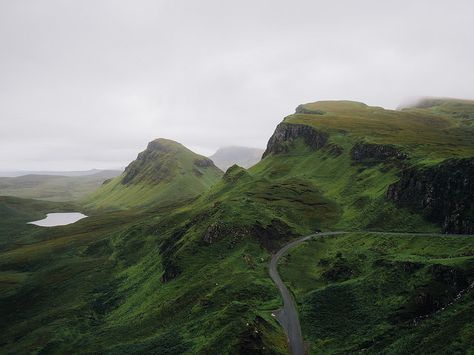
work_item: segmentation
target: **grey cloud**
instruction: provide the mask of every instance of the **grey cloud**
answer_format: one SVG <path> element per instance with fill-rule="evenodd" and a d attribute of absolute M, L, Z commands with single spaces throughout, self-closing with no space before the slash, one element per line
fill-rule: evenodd
<path fill-rule="evenodd" d="M 204 153 L 209 153 L 223 145 L 264 146 L 277 123 L 300 103 L 326 99 L 351 99 L 394 109 L 408 97 L 423 95 L 474 98 L 473 80 L 474 45 L 472 41 L 474 4 L 471 0 L 445 1 L 430 0 L 362 1 L 144 1 L 0 0 L 0 170 L 39 168 L 43 170 L 123 166 L 153 138 L 166 136 Z"/>

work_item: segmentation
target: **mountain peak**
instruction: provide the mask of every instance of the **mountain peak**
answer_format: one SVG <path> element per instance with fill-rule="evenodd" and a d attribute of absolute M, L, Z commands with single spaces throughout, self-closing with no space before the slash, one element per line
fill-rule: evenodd
<path fill-rule="evenodd" d="M 208 188 L 222 176 L 222 172 L 214 164 L 210 159 L 193 152 L 181 144 L 169 139 L 160 138 L 149 142 L 146 149 L 138 154 L 137 158 L 127 166 L 122 175 L 102 187 L 90 200 L 92 205 L 103 207 L 127 207 L 176 201 L 194 197 Z"/>
<path fill-rule="evenodd" d="M 178 149 L 189 150 L 181 144 L 175 141 L 169 139 L 163 138 L 158 138 L 148 143 L 146 151 L 147 150 L 160 151 L 169 151 L 170 149 L 174 149 L 174 150 Z"/>

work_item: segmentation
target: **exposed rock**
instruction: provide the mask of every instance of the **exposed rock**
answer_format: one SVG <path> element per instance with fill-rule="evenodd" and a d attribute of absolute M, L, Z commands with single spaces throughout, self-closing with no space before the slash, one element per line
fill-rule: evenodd
<path fill-rule="evenodd" d="M 411 320 L 416 322 L 436 313 L 454 302 L 458 296 L 470 288 L 470 284 L 467 274 L 461 269 L 449 266 L 438 264 L 434 264 L 427 268 L 427 274 L 429 281 L 425 284 L 412 291 L 412 295 L 407 301 L 391 318 L 396 322 Z"/>
<path fill-rule="evenodd" d="M 114 178 L 110 178 L 105 180 L 104 181 L 102 184 L 103 186 L 109 184 L 113 179 Z"/>
<path fill-rule="evenodd" d="M 327 143 L 329 135 L 327 133 L 319 131 L 310 126 L 302 124 L 292 124 L 283 122 L 278 125 L 274 133 L 267 144 L 267 148 L 262 157 L 263 158 L 271 154 L 276 154 L 287 153 L 293 146 L 296 139 L 303 139 L 306 145 L 310 147 L 311 150 L 315 151 L 325 146 Z"/>
<path fill-rule="evenodd" d="M 466 275 L 463 270 L 445 265 L 439 264 L 433 264 L 428 269 L 429 273 L 432 275 L 434 280 L 441 283 L 446 284 L 457 291 L 467 288 L 469 284 Z"/>
<path fill-rule="evenodd" d="M 258 239 L 261 245 L 269 251 L 277 250 L 283 240 L 287 240 L 294 234 L 289 226 L 279 219 L 273 219 L 270 224 L 265 226 L 258 222 L 252 225 L 236 225 L 224 222 L 217 222 L 210 224 L 202 239 L 206 244 L 211 244 L 217 241 L 225 239 L 229 242 L 229 247 L 233 247 L 240 240 L 245 237 L 250 237 Z"/>
<path fill-rule="evenodd" d="M 159 157 L 173 149 L 167 144 L 168 140 L 158 139 L 148 143 L 146 150 L 138 154 L 137 159 L 128 165 L 125 170 L 121 182 L 125 185 L 145 179 L 145 170 L 153 166 L 153 174 L 147 174 L 146 178 L 153 178 L 150 182 L 157 183 L 170 179 L 174 176 L 173 165 L 162 161 Z"/>
<path fill-rule="evenodd" d="M 199 169 L 195 168 L 192 169 L 194 175 L 198 177 L 204 176 L 203 175 L 203 174 Z"/>
<path fill-rule="evenodd" d="M 404 261 L 391 261 L 383 259 L 378 259 L 373 262 L 373 266 L 378 267 L 384 267 L 391 268 L 410 274 L 421 269 L 423 266 L 423 264 L 418 262 Z"/>
<path fill-rule="evenodd" d="M 236 345 L 234 350 L 229 353 L 233 354 L 246 355 L 266 355 L 275 354 L 270 344 L 274 343 L 274 338 L 269 338 L 268 334 L 273 334 L 275 330 L 275 324 L 272 324 L 260 316 L 256 316 L 254 320 L 247 322 L 245 329 L 243 332 L 236 336 Z"/>
<path fill-rule="evenodd" d="M 440 224 L 445 232 L 461 234 L 474 234 L 474 158 L 467 159 L 450 159 L 436 166 L 418 170 L 414 168 L 402 171 L 400 181 L 388 186 L 387 197 L 400 207 L 405 207 L 414 212 L 421 213 L 430 221 Z"/>
<path fill-rule="evenodd" d="M 318 110 L 312 110 L 307 108 L 302 104 L 298 106 L 295 111 L 296 114 L 307 114 L 324 115 L 325 113 L 324 111 Z"/>
<path fill-rule="evenodd" d="M 202 240 L 208 244 L 211 244 L 222 239 L 227 238 L 232 244 L 249 234 L 250 229 L 244 226 L 239 226 L 233 225 L 223 222 L 217 222 L 210 224 Z"/>
<path fill-rule="evenodd" d="M 355 273 L 355 271 L 348 265 L 347 265 L 345 261 L 341 261 L 337 260 L 331 268 L 322 273 L 322 277 L 327 281 L 334 282 L 338 282 L 347 280 L 351 278 Z"/>
<path fill-rule="evenodd" d="M 195 165 L 202 168 L 210 167 L 214 166 L 214 164 L 212 160 L 208 158 L 203 158 L 205 157 L 199 159 L 195 159 L 194 161 L 194 165 Z"/>
<path fill-rule="evenodd" d="M 229 168 L 225 173 L 223 177 L 223 180 L 227 182 L 235 182 L 245 177 L 249 176 L 248 172 L 243 168 L 235 164 Z"/>
<path fill-rule="evenodd" d="M 408 156 L 395 147 L 390 145 L 373 144 L 367 143 L 360 143 L 355 144 L 351 150 L 351 159 L 358 163 L 367 162 L 385 162 L 391 160 L 396 160 L 400 161 L 404 160 L 408 158 Z"/>
<path fill-rule="evenodd" d="M 338 157 L 339 156 L 343 153 L 344 149 L 340 146 L 336 144 L 329 144 L 326 148 L 330 155 L 334 157 Z"/>
<path fill-rule="evenodd" d="M 279 219 L 273 219 L 269 225 L 265 226 L 259 223 L 256 224 L 253 229 L 253 234 L 259 241 L 262 246 L 266 249 L 270 251 L 275 251 L 281 246 L 282 242 L 287 240 L 294 236 L 294 233 L 290 227 L 286 223 Z"/>

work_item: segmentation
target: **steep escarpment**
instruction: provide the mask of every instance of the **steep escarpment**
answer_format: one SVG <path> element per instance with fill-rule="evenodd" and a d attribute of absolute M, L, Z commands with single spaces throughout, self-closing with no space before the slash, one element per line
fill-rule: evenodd
<path fill-rule="evenodd" d="M 468 159 L 451 159 L 436 166 L 423 169 L 413 168 L 402 172 L 400 180 L 389 186 L 387 193 L 388 199 L 395 202 L 397 206 L 407 208 L 414 212 L 422 213 L 428 219 L 441 225 L 444 231 L 449 233 L 474 234 L 474 158 Z"/>
<path fill-rule="evenodd" d="M 146 150 L 138 154 L 137 159 L 128 165 L 122 175 L 105 184 L 87 200 L 87 206 L 97 208 L 127 208 L 154 204 L 167 204 L 191 198 L 196 196 L 206 190 L 222 176 L 222 172 L 216 167 L 210 159 L 195 153 L 178 143 L 167 139 L 158 139 L 149 143 Z"/>
<path fill-rule="evenodd" d="M 278 125 L 274 133 L 271 137 L 267 145 L 267 148 L 264 153 L 262 159 L 271 154 L 280 154 L 289 152 L 294 145 L 296 141 L 301 139 L 311 150 L 315 151 L 323 147 L 327 144 L 329 136 L 327 133 L 317 130 L 307 125 L 299 124 L 292 124 L 283 122 Z"/>
<path fill-rule="evenodd" d="M 371 162 L 378 163 L 376 162 L 396 161 L 400 161 L 404 160 L 408 158 L 407 154 L 404 153 L 397 148 L 391 145 L 374 144 L 366 143 L 362 143 L 360 142 L 355 144 L 351 150 L 351 156 L 352 160 L 360 163 L 365 162 Z"/>

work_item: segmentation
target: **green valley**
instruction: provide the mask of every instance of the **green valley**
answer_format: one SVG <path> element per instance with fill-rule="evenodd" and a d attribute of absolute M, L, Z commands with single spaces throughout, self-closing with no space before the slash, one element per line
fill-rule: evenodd
<path fill-rule="evenodd" d="M 208 159 L 194 153 L 178 143 L 163 139 L 154 140 L 119 177 L 112 179 L 73 208 L 91 216 L 71 225 L 46 229 L 23 224 L 32 216 L 25 201 L 4 200 L 5 217 L 0 224 L 9 230 L 0 250 L 1 294 L 0 353 L 199 354 L 288 354 L 290 350 L 286 335 L 272 313 L 283 306 L 280 294 L 268 275 L 268 265 L 273 254 L 288 242 L 317 231 L 349 231 L 345 235 L 317 238 L 292 250 L 280 261 L 280 274 L 296 298 L 304 338 L 311 353 L 386 352 L 394 354 L 473 351 L 472 286 L 474 279 L 474 237 L 474 223 L 474 128 L 471 123 L 474 101 L 433 100 L 397 111 L 346 101 L 326 101 L 301 105 L 278 125 L 260 162 L 247 170 L 234 164 L 224 174 Z M 68 207 L 48 204 L 30 207 L 36 214 Z M 372 233 L 368 232 L 406 232 L 410 235 Z M 415 232 L 432 233 L 432 236 L 416 236 Z"/>

